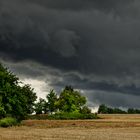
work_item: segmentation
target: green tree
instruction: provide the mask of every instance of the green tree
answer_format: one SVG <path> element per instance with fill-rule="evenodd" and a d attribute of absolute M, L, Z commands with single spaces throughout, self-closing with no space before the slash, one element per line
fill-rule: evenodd
<path fill-rule="evenodd" d="M 114 113 L 114 109 L 109 107 L 107 109 L 107 113 L 109 114 L 113 114 Z"/>
<path fill-rule="evenodd" d="M 126 114 L 127 112 L 123 110 L 122 110 L 119 108 L 115 108 L 107 107 L 107 106 L 103 104 L 99 106 L 98 113 L 101 114 Z"/>
<path fill-rule="evenodd" d="M 46 97 L 48 101 L 47 102 L 48 111 L 52 114 L 53 111 L 54 113 L 57 109 L 57 108 L 56 104 L 58 99 L 57 98 L 57 94 L 53 91 L 55 90 L 51 90 L 50 92 Z"/>
<path fill-rule="evenodd" d="M 73 112 L 75 111 L 79 112 L 82 106 L 84 106 L 86 103 L 86 99 L 85 97 L 80 95 L 79 91 L 75 91 L 71 86 L 66 86 L 64 90 L 61 92 L 58 102 L 59 110 L 65 112 Z"/>
<path fill-rule="evenodd" d="M 135 109 L 131 108 L 129 108 L 127 112 L 129 113 L 127 114 L 135 114 L 136 113 Z"/>
<path fill-rule="evenodd" d="M 140 114 L 140 110 L 138 109 L 135 110 L 136 114 Z"/>
<path fill-rule="evenodd" d="M 6 110 L 5 112 L 4 107 L 0 106 L 0 119 L 4 118 L 6 115 Z"/>
<path fill-rule="evenodd" d="M 31 85 L 26 84 L 28 85 L 24 85 L 21 90 L 21 93 L 25 96 L 25 100 L 26 102 L 25 107 L 27 111 L 28 114 L 32 114 L 34 111 L 35 102 L 33 101 L 36 101 L 37 97 L 36 94 L 30 86 Z M 27 97 L 29 98 L 26 98 Z"/>
<path fill-rule="evenodd" d="M 86 106 L 85 106 L 81 108 L 80 111 L 81 114 L 90 114 L 91 113 L 91 109 L 90 109 Z"/>
<path fill-rule="evenodd" d="M 1 65 L 3 64 L 0 64 L 0 109 L 1 111 L 0 118 L 9 116 L 17 118 L 19 120 L 24 119 L 27 115 L 27 114 L 32 112 L 32 108 L 33 104 L 37 97 L 35 93 L 33 91 L 29 85 L 20 86 L 19 84 L 20 82 L 18 77 L 11 72 L 6 68 Z M 4 114 L 6 115 L 3 115 Z"/>
<path fill-rule="evenodd" d="M 107 114 L 108 113 L 108 109 L 106 105 L 102 104 L 99 106 L 98 113 L 101 114 Z"/>
<path fill-rule="evenodd" d="M 126 114 L 126 112 L 118 108 L 114 108 L 113 111 L 114 114 Z"/>
<path fill-rule="evenodd" d="M 39 101 L 35 104 L 35 109 L 34 109 L 37 115 L 38 114 L 42 114 L 46 111 L 43 111 L 47 109 L 45 108 L 46 106 L 46 101 L 44 99 L 40 98 L 39 97 Z"/>

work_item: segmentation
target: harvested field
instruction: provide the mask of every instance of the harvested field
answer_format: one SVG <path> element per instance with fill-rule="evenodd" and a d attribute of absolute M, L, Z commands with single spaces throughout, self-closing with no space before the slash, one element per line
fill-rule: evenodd
<path fill-rule="evenodd" d="M 23 121 L 23 126 L 18 127 L 6 128 L 0 128 L 0 140 L 140 140 L 140 115 L 101 115 L 100 117 L 103 119 L 93 120 L 42 120 L 33 120 Z"/>

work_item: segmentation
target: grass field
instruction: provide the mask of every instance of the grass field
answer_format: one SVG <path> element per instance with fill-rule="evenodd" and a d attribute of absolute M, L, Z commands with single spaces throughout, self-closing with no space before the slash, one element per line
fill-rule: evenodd
<path fill-rule="evenodd" d="M 23 121 L 22 123 L 23 125 L 18 127 L 4 128 L 0 128 L 0 140 L 140 140 L 140 115 L 101 115 L 99 116 L 103 119 L 93 120 L 66 120 L 68 121 L 60 120 L 61 121 L 55 120 L 33 120 Z"/>

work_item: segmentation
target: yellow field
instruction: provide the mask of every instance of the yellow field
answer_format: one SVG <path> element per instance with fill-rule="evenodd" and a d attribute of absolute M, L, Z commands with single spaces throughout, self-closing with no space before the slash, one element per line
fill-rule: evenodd
<path fill-rule="evenodd" d="M 6 128 L 0 128 L 0 140 L 140 140 L 140 115 L 101 115 L 100 117 L 103 119 L 95 120 L 77 120 L 59 121 L 41 120 L 43 121 L 33 120 L 23 121 L 23 126 L 18 127 Z"/>

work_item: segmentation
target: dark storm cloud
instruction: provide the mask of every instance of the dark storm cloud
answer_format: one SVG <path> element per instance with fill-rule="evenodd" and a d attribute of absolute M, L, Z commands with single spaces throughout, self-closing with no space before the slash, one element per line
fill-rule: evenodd
<path fill-rule="evenodd" d="M 110 96 L 109 100 L 113 99 L 113 92 L 118 93 L 117 98 L 115 103 L 119 102 L 122 95 L 126 100 L 126 96 L 139 96 L 140 84 L 140 62 L 139 64 L 140 56 L 139 54 L 140 50 L 140 34 L 139 32 L 140 28 L 139 24 L 140 10 L 139 11 L 140 3 L 138 0 L 58 0 L 13 0 L 12 2 L 9 0 L 1 0 L 0 5 L 0 55 L 6 62 L 10 61 L 12 70 L 21 75 L 33 77 L 47 77 L 47 72 L 50 81 L 50 85 L 60 89 L 67 84 L 71 84 L 76 88 L 88 91 L 95 90 L 102 91 L 106 97 Z M 41 67 L 38 65 L 30 66 L 29 63 L 36 62 L 43 66 Z M 93 94 L 90 94 L 90 98 L 94 97 L 100 100 L 104 100 Z M 58 70 L 60 72 L 50 72 L 54 69 Z M 12 62 L 16 62 L 14 66 Z M 125 105 L 129 104 L 128 101 Z M 19 65 L 20 62 L 23 65 Z"/>
<path fill-rule="evenodd" d="M 95 8 L 105 10 L 111 10 L 119 8 L 120 10 L 120 7 L 127 5 L 130 3 L 134 2 L 136 0 L 116 0 L 118 1 L 114 0 L 105 0 L 107 1 L 103 0 L 70 0 L 72 1 L 68 0 L 41 0 L 42 1 L 34 0 L 29 0 L 30 2 L 34 2 L 41 5 L 45 5 L 45 7 L 57 9 L 66 10 L 87 10 Z"/>
<path fill-rule="evenodd" d="M 140 97 L 138 96 L 128 95 L 117 92 L 108 92 L 97 90 L 93 90 L 89 91 L 83 91 L 87 94 L 82 94 L 85 95 L 88 97 L 89 101 L 89 106 L 95 106 L 101 104 L 105 104 L 109 106 L 116 107 L 120 107 L 124 108 L 123 107 L 127 108 L 131 107 L 129 108 L 140 108 L 140 104 L 139 103 Z"/>
<path fill-rule="evenodd" d="M 74 74 L 67 74 L 65 75 L 64 73 L 63 77 L 63 81 L 57 81 L 59 80 L 52 82 L 52 86 L 56 86 L 60 85 L 58 86 L 63 87 L 66 85 L 72 85 L 72 86 L 82 90 L 93 90 L 91 89 L 97 90 L 110 92 L 114 92 L 114 91 L 119 93 L 123 93 L 127 95 L 128 94 L 132 94 L 136 96 L 139 96 L 140 94 L 140 87 L 138 87 L 134 84 L 125 85 L 121 85 L 113 83 L 112 83 L 105 81 L 98 81 L 100 82 L 90 80 L 89 78 L 80 78 L 78 75 Z"/>

